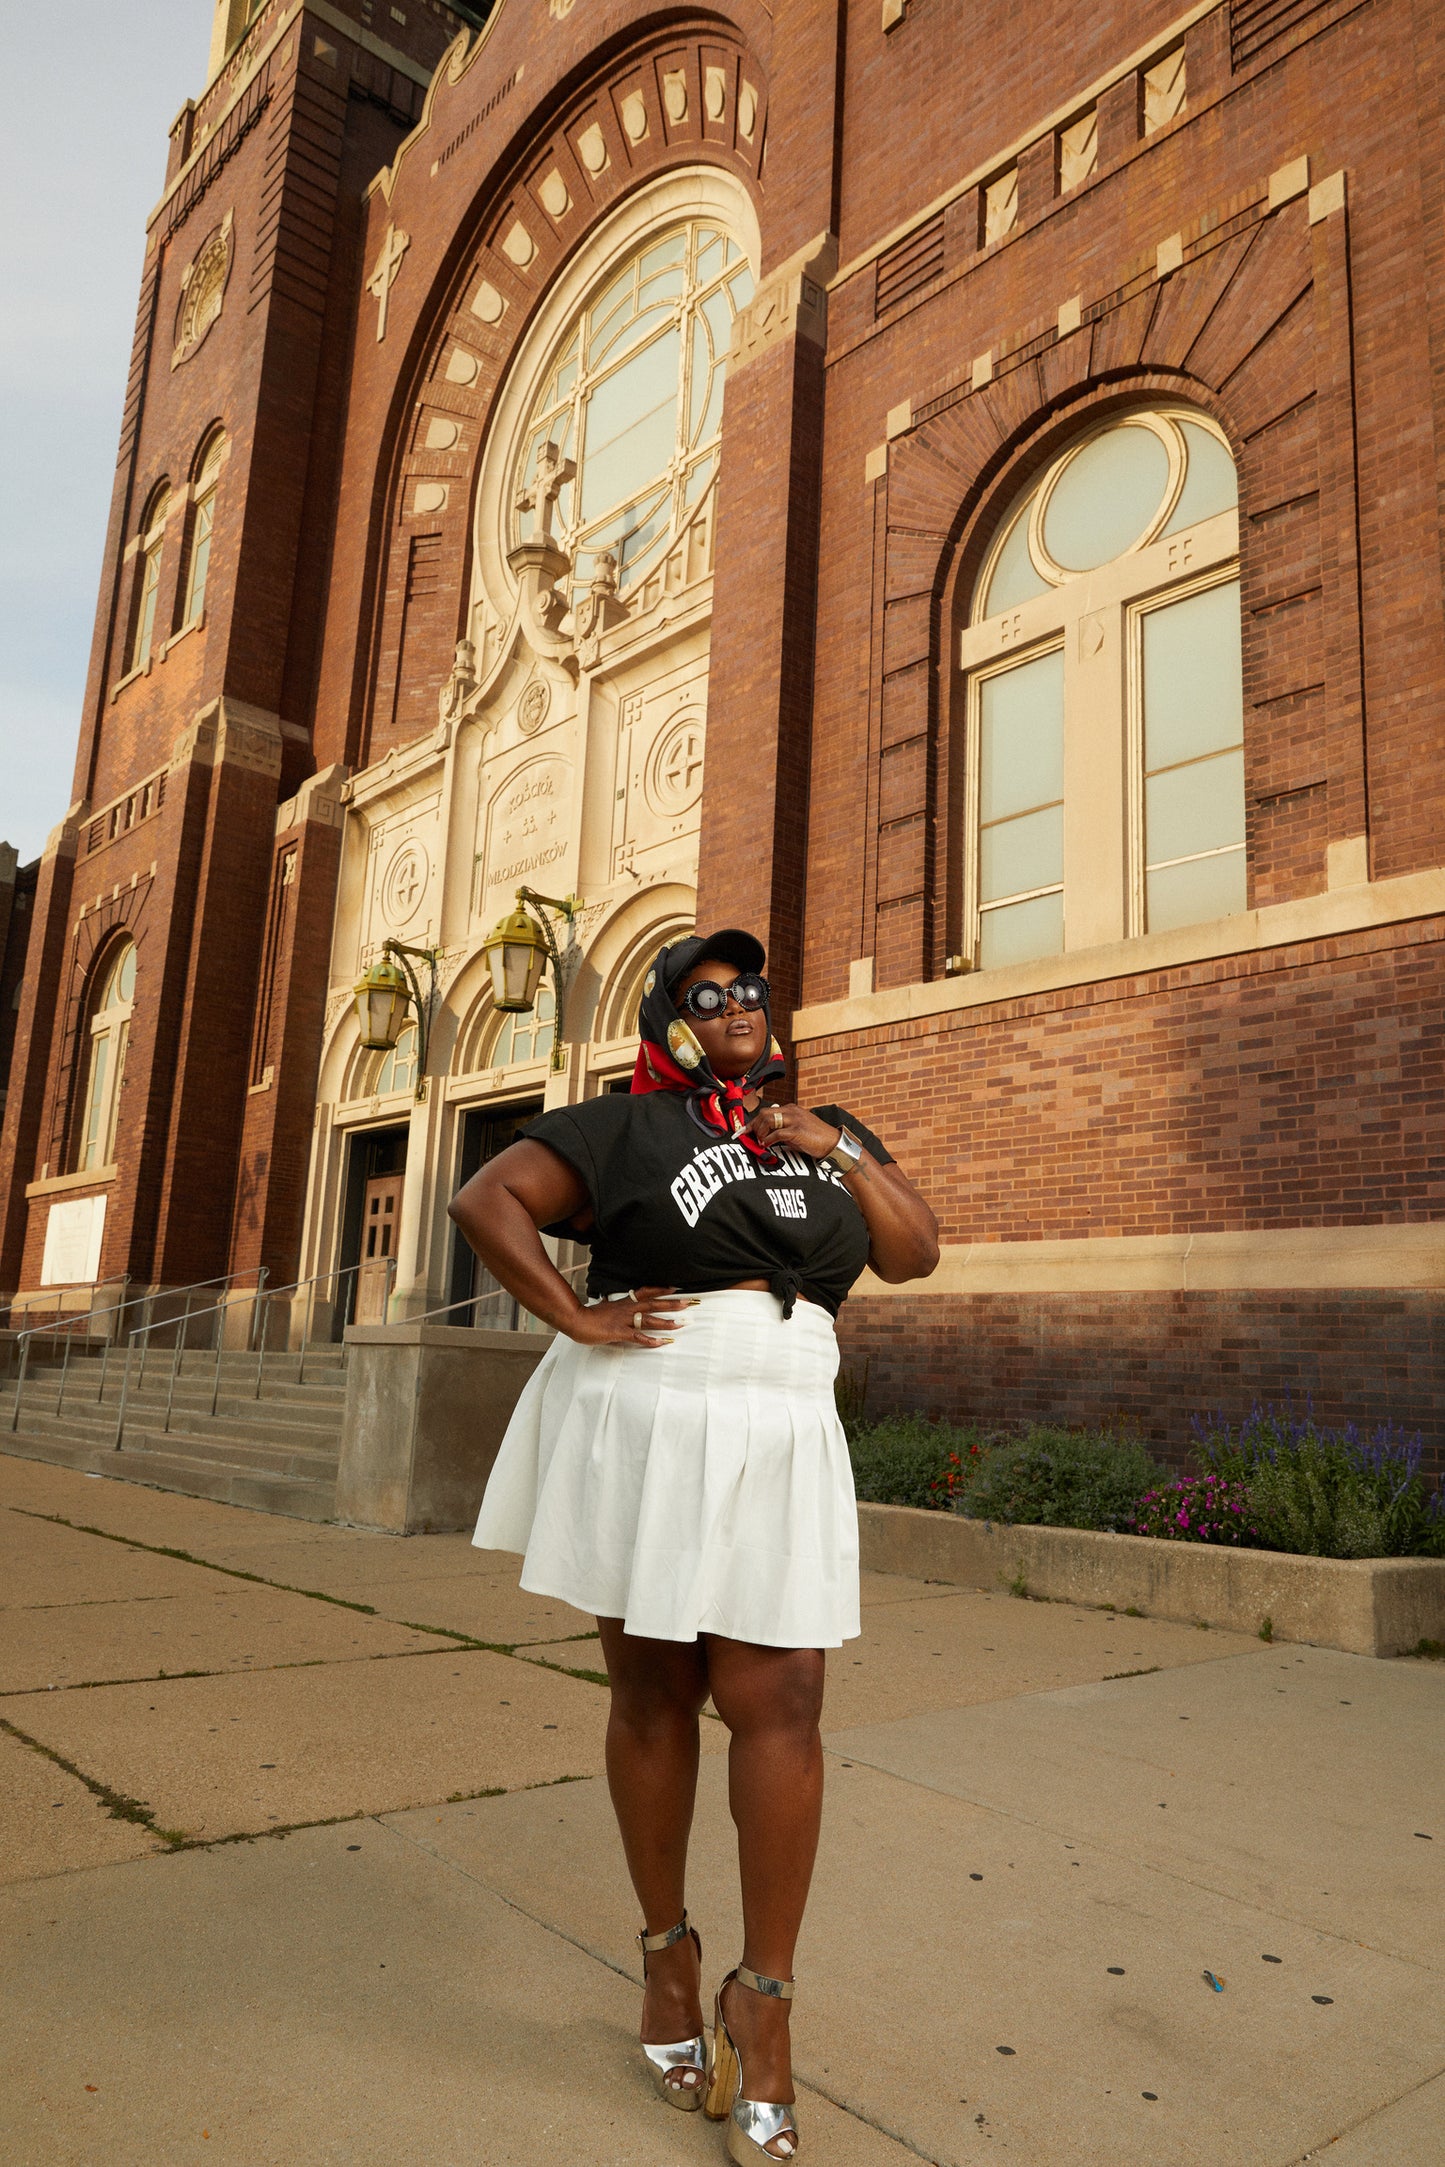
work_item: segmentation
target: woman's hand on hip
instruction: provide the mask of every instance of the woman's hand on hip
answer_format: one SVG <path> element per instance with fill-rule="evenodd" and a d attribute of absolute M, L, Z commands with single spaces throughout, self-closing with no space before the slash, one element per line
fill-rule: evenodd
<path fill-rule="evenodd" d="M 560 1328 L 578 1344 L 653 1347 L 666 1345 L 682 1320 L 680 1312 L 697 1305 L 694 1297 L 678 1296 L 672 1287 L 637 1288 L 624 1297 L 612 1298 L 583 1307 Z"/>
<path fill-rule="evenodd" d="M 794 1150 L 815 1158 L 822 1158 L 837 1146 L 841 1131 L 825 1122 L 810 1110 L 795 1104 L 763 1105 L 754 1113 L 748 1124 L 749 1131 L 760 1142 L 770 1147 Z"/>

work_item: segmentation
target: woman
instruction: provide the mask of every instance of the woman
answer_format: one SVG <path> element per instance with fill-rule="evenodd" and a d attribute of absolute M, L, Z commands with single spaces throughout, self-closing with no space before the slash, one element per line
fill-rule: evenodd
<path fill-rule="evenodd" d="M 826 1649 L 858 1634 L 858 1539 L 851 1468 L 832 1393 L 839 1358 L 832 1319 L 865 1263 L 890 1282 L 928 1275 L 939 1258 L 935 1218 L 876 1138 L 842 1108 L 764 1104 L 760 1088 L 784 1072 L 771 1029 L 762 945 L 733 928 L 665 946 L 646 980 L 633 1089 L 544 1114 L 458 1193 L 450 1213 L 496 1279 L 558 1334 L 519 1401 L 489 1481 L 474 1541 L 525 1554 L 521 1586 L 596 1613 L 612 1691 L 606 1771 L 632 1880 L 644 1914 L 642 2046 L 655 2084 L 672 2105 L 727 2119 L 729 2156 L 742 2164 L 793 2157 L 798 2147 L 788 2033 L 793 1954 L 817 1848 L 823 1775 L 819 1727 Z M 739 1844 L 745 1950 L 717 1994 L 711 2062 L 707 2061 L 700 1996 L 701 1945 L 684 1911 L 684 1877 L 698 1763 L 698 1716 L 709 1695 L 730 1732 L 729 1791 Z M 585 1305 L 549 1261 L 538 1230 L 590 1242 L 592 1255 Z"/>

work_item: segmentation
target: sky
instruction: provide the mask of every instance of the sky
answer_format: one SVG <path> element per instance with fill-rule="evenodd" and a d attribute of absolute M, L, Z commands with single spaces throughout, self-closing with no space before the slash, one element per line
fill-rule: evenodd
<path fill-rule="evenodd" d="M 22 863 L 36 856 L 68 806 L 144 247 L 145 217 L 163 189 L 169 126 L 186 97 L 204 87 L 212 0 L 70 0 L 60 9 L 31 0 L 0 0 L 0 79 L 7 87 L 5 127 L 0 134 L 0 184 L 8 211 L 0 235 L 0 624 L 0 838 L 17 846 Z"/>

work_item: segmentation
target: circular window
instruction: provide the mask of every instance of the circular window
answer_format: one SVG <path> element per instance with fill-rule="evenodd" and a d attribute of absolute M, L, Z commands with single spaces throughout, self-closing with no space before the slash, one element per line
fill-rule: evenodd
<path fill-rule="evenodd" d="M 1090 441 L 1060 469 L 1039 505 L 1039 529 L 1045 557 L 1067 573 L 1092 570 L 1135 546 L 1160 519 L 1170 481 L 1170 454 L 1165 439 L 1147 424 L 1122 426 Z"/>
<path fill-rule="evenodd" d="M 1132 413 L 1112 421 L 1067 449 L 1014 502 L 1000 523 L 975 590 L 974 623 L 998 615 L 1096 569 L 1236 506 L 1238 494 L 1234 460 L 1221 432 L 1201 415 L 1169 411 Z"/>
<path fill-rule="evenodd" d="M 586 588 L 609 555 L 623 591 L 658 560 L 716 472 L 727 355 L 734 318 L 753 296 L 753 278 L 742 248 L 717 225 L 697 218 L 652 235 L 609 273 L 554 347 L 529 413 L 513 477 L 513 542 L 525 542 L 545 531 L 571 558 L 574 589 Z"/>

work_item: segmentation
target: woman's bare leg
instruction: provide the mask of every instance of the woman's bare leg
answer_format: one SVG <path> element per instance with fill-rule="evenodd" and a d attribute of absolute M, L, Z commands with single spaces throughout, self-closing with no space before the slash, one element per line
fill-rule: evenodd
<path fill-rule="evenodd" d="M 746 1966 L 764 1975 L 792 1978 L 794 1950 L 808 1895 L 822 1814 L 823 1762 L 819 1728 L 826 1658 L 820 1650 L 769 1648 L 706 1635 L 708 1678 L 714 1703 L 730 1731 L 729 1796 L 738 1838 Z M 742 2057 L 748 2097 L 782 2104 L 793 2101 L 787 2001 L 761 1996 L 735 1985 L 726 1994 L 724 2013 Z"/>
<path fill-rule="evenodd" d="M 611 1689 L 611 1705 L 606 1744 L 607 1777 L 629 1871 L 649 1935 L 665 1931 L 679 1921 L 684 1910 L 687 1849 L 693 1814 L 699 1753 L 698 1717 L 709 1690 L 703 1644 L 657 1641 L 627 1634 L 620 1619 L 598 1618 Z M 648 1956 L 641 2037 L 646 2043 L 663 2044 L 697 2036 L 703 2029 L 698 1956 L 690 1939 Z"/>

